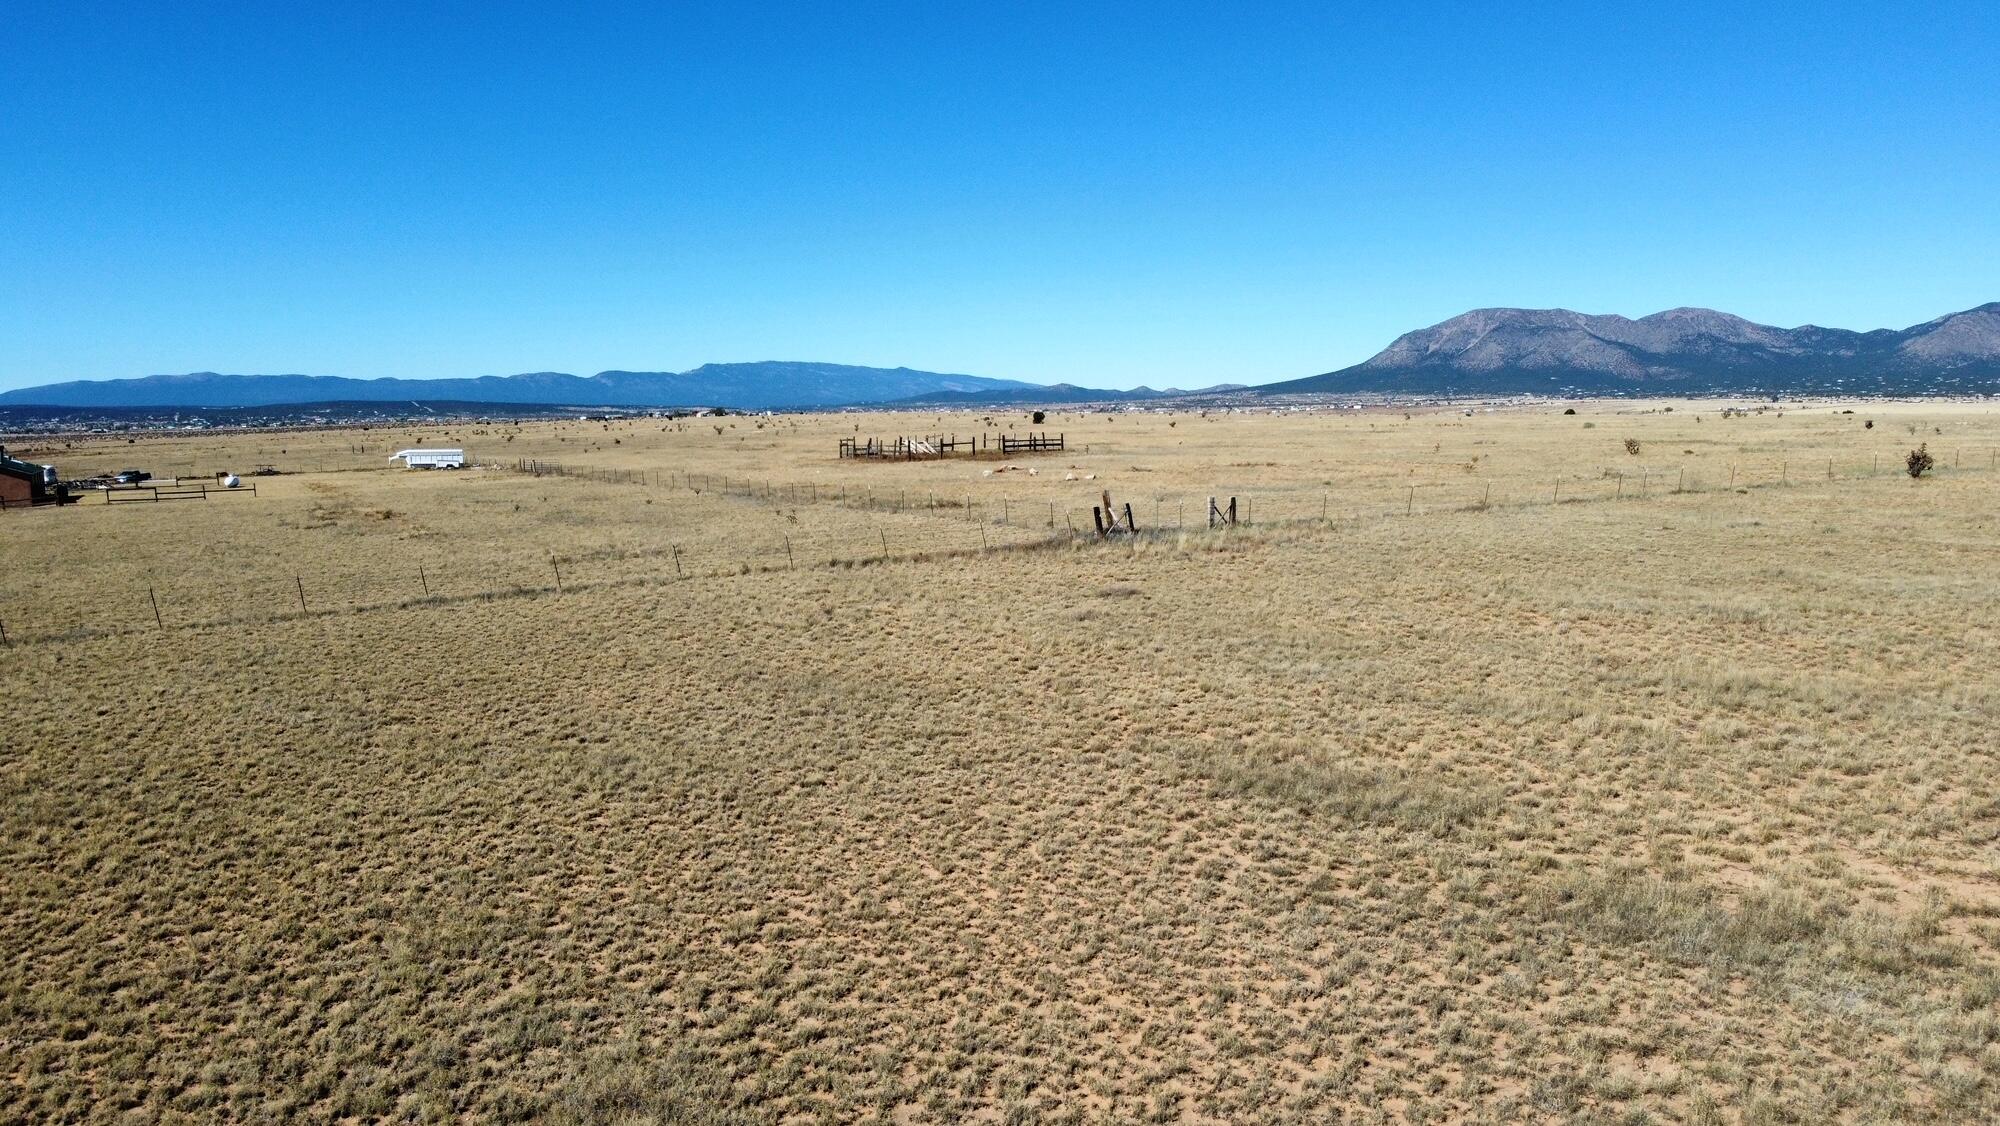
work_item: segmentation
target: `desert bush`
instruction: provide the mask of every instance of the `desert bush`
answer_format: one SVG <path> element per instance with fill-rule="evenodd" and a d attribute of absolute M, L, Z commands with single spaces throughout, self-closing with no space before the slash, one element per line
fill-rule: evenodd
<path fill-rule="evenodd" d="M 1635 456 L 1639 454 L 1641 449 L 1641 444 L 1637 439 L 1628 437 L 1624 441 L 1624 447 L 1627 453 Z"/>
<path fill-rule="evenodd" d="M 1228 792 L 1269 797 L 1309 810 L 1338 815 L 1352 821 L 1395 824 L 1442 834 L 1490 815 L 1497 805 L 1495 797 L 1485 791 L 1433 780 L 1395 776 L 1390 773 L 1344 764 L 1313 761 L 1272 762 L 1229 756 L 1198 758 L 1193 765 Z"/>
<path fill-rule="evenodd" d="M 1921 445 L 1916 449 L 1910 451 L 1906 458 L 1906 470 L 1913 479 L 1921 478 L 1923 474 L 1932 469 L 1934 465 L 1934 457 L 1927 452 L 1927 443 Z"/>

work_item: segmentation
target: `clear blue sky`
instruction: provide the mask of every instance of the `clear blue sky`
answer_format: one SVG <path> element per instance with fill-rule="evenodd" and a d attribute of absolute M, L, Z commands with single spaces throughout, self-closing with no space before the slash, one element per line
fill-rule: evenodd
<path fill-rule="evenodd" d="M 2000 15 L 1997 5 L 1446 5 L 1345 12 L 1338 4 L 739 4 L 553 5 L 377 3 L 100 5 L 11 0 L 0 6 L 0 386 L 193 370 L 419 376 L 684 368 L 709 360 L 816 359 L 1111 386 L 1260 382 L 1359 362 L 1399 333 L 1481 305 L 1559 306 L 1636 315 L 1682 304 L 1711 305 L 1770 323 L 1894 328 L 2000 297 Z"/>

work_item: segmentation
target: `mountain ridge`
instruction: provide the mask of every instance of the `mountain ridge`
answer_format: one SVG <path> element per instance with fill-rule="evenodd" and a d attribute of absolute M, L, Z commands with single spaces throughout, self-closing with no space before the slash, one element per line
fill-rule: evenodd
<path fill-rule="evenodd" d="M 1713 395 L 1781 393 L 1919 395 L 2000 393 L 2000 302 L 1990 302 L 1902 329 L 1846 330 L 1807 324 L 1787 330 L 1708 308 L 1682 306 L 1635 318 L 1562 309 L 1480 308 L 1402 335 L 1367 361 L 1334 371 L 1250 388 L 1227 383 L 1196 391 L 1110 390 L 924 371 L 805 361 L 710 363 L 682 372 L 606 370 L 589 377 L 550 371 L 440 379 L 359 379 L 338 376 L 183 373 L 98 381 L 73 381 L 0 392 L 0 405 L 77 408 L 246 408 L 332 401 L 383 402 L 414 400 L 626 408 L 724 406 L 742 409 L 818 409 L 870 406 L 1131 402 L 1218 395 L 1386 394 L 1437 397 L 1495 395 Z"/>
<path fill-rule="evenodd" d="M 1338 371 L 1257 387 L 1256 394 L 1375 393 L 1460 394 L 1575 393 L 1721 394 L 1766 391 L 1881 394 L 2000 393 L 2000 302 L 1991 302 L 1903 329 L 1849 330 L 1810 325 L 1785 330 L 1705 307 L 1678 307 L 1634 319 L 1562 309 L 1479 308 L 1403 335 L 1367 361 Z"/>
<path fill-rule="evenodd" d="M 589 377 L 554 371 L 439 379 L 373 379 L 295 374 L 254 375 L 201 372 L 94 381 L 72 381 L 0 392 L 0 404 L 73 407 L 256 407 L 327 401 L 437 400 L 617 407 L 729 406 L 748 410 L 848 406 L 936 393 L 1025 391 L 1037 384 L 978 376 L 805 361 L 759 361 L 702 365 L 684 372 L 604 371 Z"/>

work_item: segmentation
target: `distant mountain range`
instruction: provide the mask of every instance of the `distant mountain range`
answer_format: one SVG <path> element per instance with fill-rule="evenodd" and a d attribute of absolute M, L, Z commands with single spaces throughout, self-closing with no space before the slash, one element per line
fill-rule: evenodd
<path fill-rule="evenodd" d="M 1932 394 L 2000 393 L 2000 301 L 1899 330 L 1854 331 L 1807 326 L 1784 330 L 1709 309 L 1681 308 L 1633 319 L 1563 310 L 1480 309 L 1405 335 L 1364 363 L 1326 374 L 1250 388 L 1228 383 L 1192 392 L 1144 388 L 1119 391 L 920 371 L 806 362 L 711 363 L 685 372 L 606 371 L 587 377 L 552 372 L 446 379 L 359 379 L 326 376 L 193 374 L 51 384 L 0 393 L 0 404 L 82 408 L 235 408 L 307 403 L 432 401 L 615 408 L 720 406 L 741 409 L 805 409 L 853 406 L 978 406 L 1134 402 L 1195 396 L 1370 395 L 1437 397 L 1533 394 L 1549 395 Z"/>
<path fill-rule="evenodd" d="M 1158 390 L 1143 386 L 1129 390 L 1095 389 L 1068 384 L 1038 385 L 982 391 L 951 391 L 915 396 L 888 405 L 951 405 L 980 406 L 1132 402 L 1192 396 L 1222 395 L 1250 389 L 1243 384 L 1223 384 L 1192 391 L 1171 388 Z"/>
<path fill-rule="evenodd" d="M 51 384 L 0 393 L 0 404 L 76 407 L 250 407 L 334 401 L 396 401 L 419 400 L 616 407 L 726 406 L 743 409 L 818 408 L 882 402 L 938 394 L 1044 391 L 1025 382 L 973 376 L 807 362 L 769 361 L 705 365 L 682 373 L 607 371 L 588 377 L 552 372 L 470 378 L 412 379 L 359 379 L 333 376 L 193 374 Z"/>
<path fill-rule="evenodd" d="M 1331 373 L 1255 388 L 1260 395 L 1381 393 L 1436 396 L 1533 393 L 1696 395 L 1758 393 L 1948 394 L 2000 392 L 2000 301 L 1903 329 L 1862 332 L 1809 326 L 1784 330 L 1708 309 L 1678 308 L 1634 320 L 1562 310 L 1482 309 L 1406 334 L 1366 362 Z"/>

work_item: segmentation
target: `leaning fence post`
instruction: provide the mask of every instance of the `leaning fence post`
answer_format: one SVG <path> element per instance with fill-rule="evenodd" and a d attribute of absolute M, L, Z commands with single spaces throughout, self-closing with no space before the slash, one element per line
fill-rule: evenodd
<path fill-rule="evenodd" d="M 784 537 L 788 560 L 788 569 L 795 569 L 795 561 L 791 543 L 788 535 Z"/>
<path fill-rule="evenodd" d="M 306 612 L 307 609 L 305 596 L 303 591 L 302 578 L 295 575 L 295 583 L 298 595 L 302 613 Z"/>
<path fill-rule="evenodd" d="M 554 573 L 556 589 L 559 596 L 563 594 L 563 590 L 560 575 L 559 562 L 552 557 L 550 561 Z"/>
<path fill-rule="evenodd" d="M 419 566 L 420 580 L 425 596 L 428 597 L 430 593 L 427 580 L 427 575 L 421 562 Z"/>
<path fill-rule="evenodd" d="M 149 586 L 148 590 L 149 598 L 156 621 L 156 627 L 163 630 L 164 628 L 162 619 L 155 592 L 153 587 Z"/>
<path fill-rule="evenodd" d="M 878 527 L 878 534 L 880 535 L 882 547 L 882 556 L 886 561 L 889 551 L 886 539 L 886 530 Z"/>

